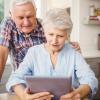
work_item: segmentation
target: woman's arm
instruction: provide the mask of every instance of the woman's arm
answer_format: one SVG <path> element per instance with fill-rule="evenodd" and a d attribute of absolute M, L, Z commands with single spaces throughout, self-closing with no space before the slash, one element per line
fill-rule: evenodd
<path fill-rule="evenodd" d="M 27 95 L 24 96 L 25 87 L 21 84 L 18 84 L 12 87 L 12 88 L 16 95 L 22 100 L 25 100 L 23 98 Z"/>
<path fill-rule="evenodd" d="M 33 62 L 32 56 L 30 55 L 32 55 L 31 52 L 28 51 L 28 52 L 23 61 L 19 66 L 19 67 L 16 71 L 11 74 L 8 81 L 6 85 L 6 88 L 8 92 L 13 92 L 13 91 L 12 87 L 18 84 L 22 84 L 26 85 L 25 76 L 31 75 L 35 74 L 31 72 L 34 70 L 34 66 L 32 62 Z M 32 70 L 32 68 L 33 68 L 33 69 Z"/>
<path fill-rule="evenodd" d="M 83 98 L 81 99 L 88 97 L 89 93 L 91 93 L 91 89 L 88 84 L 82 84 L 84 85 L 80 85 L 79 88 L 78 88 L 73 91 L 77 94 L 78 92 L 80 94 L 80 98 Z"/>
<path fill-rule="evenodd" d="M 88 86 L 90 85 L 84 84 L 82 85 L 80 85 L 79 88 L 76 89 L 69 93 L 62 96 L 61 96 L 60 100 L 66 99 L 70 100 L 68 99 L 73 100 L 84 100 L 84 98 L 88 97 L 88 95 L 91 91 L 90 87 Z"/>

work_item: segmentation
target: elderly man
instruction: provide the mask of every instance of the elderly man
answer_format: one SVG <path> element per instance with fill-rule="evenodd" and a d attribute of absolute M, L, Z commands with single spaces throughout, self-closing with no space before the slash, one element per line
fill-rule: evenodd
<path fill-rule="evenodd" d="M 10 17 L 6 18 L 1 22 L 0 29 L 0 79 L 1 79 L 3 71 L 4 71 L 4 67 L 9 53 L 12 58 L 12 63 L 14 72 L 18 67 L 19 65 L 23 60 L 23 59 L 25 56 L 29 47 L 40 44 L 44 42 L 46 42 L 43 31 L 42 27 L 40 23 L 36 17 L 36 9 L 35 4 L 33 0 L 11 0 L 10 11 Z M 78 49 L 80 47 L 76 44 L 78 43 L 72 43 L 72 46 L 76 49 Z"/>

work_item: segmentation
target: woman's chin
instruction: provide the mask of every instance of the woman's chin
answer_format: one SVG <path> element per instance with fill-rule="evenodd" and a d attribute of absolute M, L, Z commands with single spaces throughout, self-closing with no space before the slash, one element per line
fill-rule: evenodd
<path fill-rule="evenodd" d="M 59 49 L 52 48 L 52 51 L 55 52 L 59 52 L 61 50 Z"/>

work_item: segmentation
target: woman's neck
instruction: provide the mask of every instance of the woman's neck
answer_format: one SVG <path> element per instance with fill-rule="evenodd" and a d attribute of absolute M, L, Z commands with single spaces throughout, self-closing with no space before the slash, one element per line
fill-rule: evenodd
<path fill-rule="evenodd" d="M 44 46 L 46 50 L 47 50 L 50 55 L 58 55 L 59 51 L 54 51 L 50 49 L 49 45 L 45 43 Z"/>
<path fill-rule="evenodd" d="M 44 46 L 47 51 L 50 55 L 50 57 L 53 68 L 55 68 L 55 64 L 56 65 L 59 52 L 60 51 L 52 51 L 47 44 L 44 44 Z"/>

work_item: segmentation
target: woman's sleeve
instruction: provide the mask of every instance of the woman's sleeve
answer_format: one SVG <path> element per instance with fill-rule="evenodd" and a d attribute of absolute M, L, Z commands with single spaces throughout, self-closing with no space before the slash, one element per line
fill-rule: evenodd
<path fill-rule="evenodd" d="M 75 72 L 80 84 L 88 84 L 90 86 L 91 90 L 92 96 L 95 94 L 96 94 L 98 87 L 98 82 L 97 78 L 96 78 L 94 73 L 90 67 L 86 62 L 82 55 L 81 54 L 76 52 L 75 57 L 76 57 L 75 62 Z"/>
<path fill-rule="evenodd" d="M 33 74 L 34 70 L 34 64 L 33 63 L 34 59 L 33 61 L 34 55 L 31 49 L 29 49 L 23 61 L 20 65 L 18 69 L 14 72 L 13 71 L 6 85 L 6 88 L 8 92 L 12 92 L 13 91 L 12 88 L 14 85 L 20 84 L 24 84 L 26 87 L 26 83 L 24 77 L 25 79 L 25 76 L 29 75 L 33 75 L 34 73 Z"/>

